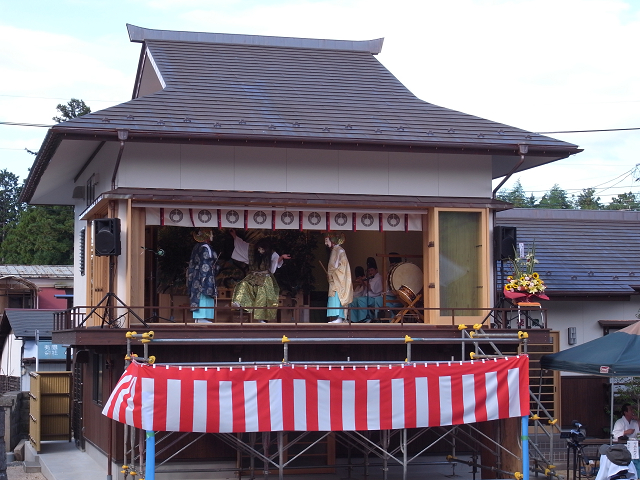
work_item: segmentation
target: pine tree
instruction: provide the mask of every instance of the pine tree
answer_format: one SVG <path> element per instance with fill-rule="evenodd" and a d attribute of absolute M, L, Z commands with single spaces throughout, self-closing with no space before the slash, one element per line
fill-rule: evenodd
<path fill-rule="evenodd" d="M 570 209 L 574 208 L 572 203 L 568 196 L 566 191 L 560 188 L 558 184 L 555 184 L 542 198 L 538 204 L 538 208 L 559 209 Z"/>
<path fill-rule="evenodd" d="M 600 202 L 600 197 L 595 197 L 595 188 L 586 188 L 588 189 L 583 189 L 582 193 L 579 194 L 575 203 L 576 207 L 580 209 L 591 210 L 597 210 L 602 209 L 603 206 Z"/>

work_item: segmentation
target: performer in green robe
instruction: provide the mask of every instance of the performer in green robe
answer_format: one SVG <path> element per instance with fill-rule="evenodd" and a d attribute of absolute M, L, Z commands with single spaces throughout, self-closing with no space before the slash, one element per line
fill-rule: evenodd
<path fill-rule="evenodd" d="M 280 255 L 273 250 L 270 244 L 266 239 L 262 239 L 254 244 L 249 244 L 237 236 L 235 230 L 230 230 L 234 240 L 234 250 L 232 254 L 232 259 L 248 264 L 249 272 L 247 276 L 235 286 L 232 298 L 232 305 L 236 307 L 261 307 L 263 308 L 248 309 L 249 313 L 253 312 L 253 318 L 263 323 L 276 319 L 279 293 L 279 287 L 274 276 L 275 271 L 282 266 L 283 260 L 292 258 L 288 254 Z"/>

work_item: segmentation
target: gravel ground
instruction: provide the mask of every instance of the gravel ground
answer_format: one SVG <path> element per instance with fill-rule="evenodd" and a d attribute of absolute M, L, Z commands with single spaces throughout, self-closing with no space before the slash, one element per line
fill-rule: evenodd
<path fill-rule="evenodd" d="M 22 462 L 11 462 L 7 464 L 7 472 L 6 470 L 8 480 L 46 480 L 46 477 L 41 473 L 26 473 L 22 464 Z"/>

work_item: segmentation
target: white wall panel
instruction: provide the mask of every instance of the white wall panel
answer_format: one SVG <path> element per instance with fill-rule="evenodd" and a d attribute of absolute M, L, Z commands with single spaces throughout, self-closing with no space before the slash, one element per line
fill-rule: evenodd
<path fill-rule="evenodd" d="M 235 147 L 235 190 L 260 191 L 287 191 L 287 173 L 286 150 L 278 148 Z"/>
<path fill-rule="evenodd" d="M 405 195 L 440 196 L 439 186 L 440 164 L 438 160 L 439 154 L 397 152 L 389 154 L 389 195 Z"/>
<path fill-rule="evenodd" d="M 339 157 L 338 151 L 326 151 L 315 149 L 288 149 L 286 157 L 287 161 L 287 192 L 312 192 L 339 193 L 339 185 L 338 178 L 340 170 Z"/>
<path fill-rule="evenodd" d="M 491 171 L 491 156 L 467 155 L 439 155 L 439 196 L 487 197 L 491 195 L 492 186 Z"/>
<path fill-rule="evenodd" d="M 181 165 L 181 145 L 175 144 L 127 143 L 121 160 L 116 183 L 120 187 L 155 188 L 189 188 L 182 185 L 180 181 Z M 109 184 L 112 176 L 109 175 Z"/>
<path fill-rule="evenodd" d="M 235 148 L 230 146 L 220 146 L 210 147 L 202 145 L 186 145 L 181 148 L 181 182 L 182 188 L 188 188 L 210 190 L 233 190 L 235 186 Z"/>
<path fill-rule="evenodd" d="M 464 197 L 488 197 L 491 193 L 491 156 L 457 155 L 401 152 L 370 152 L 339 150 L 299 149 L 190 145 L 159 145 L 131 143 L 126 146 L 118 176 L 117 186 L 148 188 L 169 188 L 327 193 Z M 105 172 L 101 177 L 101 188 L 110 187 L 111 172 Z M 110 148 L 100 155 L 114 155 Z"/>
<path fill-rule="evenodd" d="M 573 346 L 568 344 L 567 331 L 568 327 L 576 327 L 578 345 L 602 337 L 603 330 L 598 321 L 603 320 L 636 320 L 636 315 L 640 308 L 640 298 L 632 296 L 630 301 L 586 301 L 582 300 L 576 301 L 553 301 L 553 295 L 550 300 L 542 303 L 543 307 L 548 309 L 548 327 L 560 332 L 560 349 L 564 350 Z"/>
<path fill-rule="evenodd" d="M 389 191 L 389 156 L 387 152 L 369 152 L 347 151 L 339 151 L 340 162 L 339 171 L 339 193 L 350 194 L 369 194 L 386 195 Z"/>

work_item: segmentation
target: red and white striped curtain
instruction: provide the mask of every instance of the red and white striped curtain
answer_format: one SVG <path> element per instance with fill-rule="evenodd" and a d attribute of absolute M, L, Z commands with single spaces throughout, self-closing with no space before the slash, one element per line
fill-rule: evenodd
<path fill-rule="evenodd" d="M 237 367 L 185 367 L 131 364 L 121 377 L 103 410 L 103 414 L 117 421 L 149 431 L 211 432 L 318 431 L 379 430 L 462 424 L 529 415 L 528 378 L 528 356 L 518 356 L 503 359 L 422 364 L 353 366 L 335 367 L 308 365 L 293 365 Z"/>

